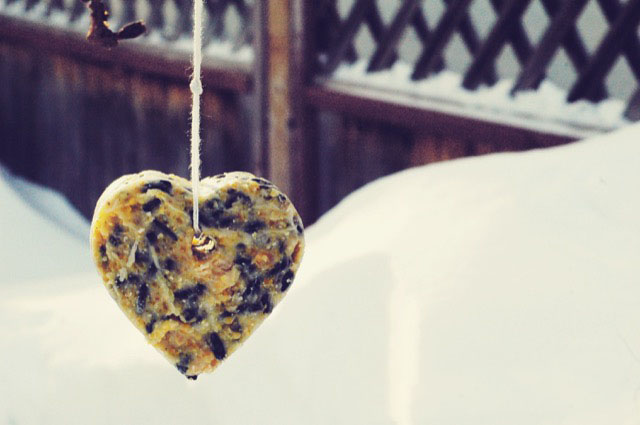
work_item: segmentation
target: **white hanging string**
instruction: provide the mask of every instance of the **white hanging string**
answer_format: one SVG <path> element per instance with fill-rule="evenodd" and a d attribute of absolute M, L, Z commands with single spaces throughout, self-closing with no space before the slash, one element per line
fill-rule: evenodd
<path fill-rule="evenodd" d="M 203 91 L 201 79 L 202 43 L 203 0 L 194 0 L 193 29 L 193 74 L 190 85 L 190 89 L 192 93 L 191 130 L 191 177 L 193 197 L 193 225 L 196 237 L 200 234 L 199 219 L 199 193 L 200 171 L 200 97 Z"/>

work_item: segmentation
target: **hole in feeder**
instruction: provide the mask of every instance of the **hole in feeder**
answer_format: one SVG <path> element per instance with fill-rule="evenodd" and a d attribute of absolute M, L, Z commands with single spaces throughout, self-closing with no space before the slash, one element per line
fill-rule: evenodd
<path fill-rule="evenodd" d="M 192 240 L 192 247 L 191 247 L 193 255 L 198 259 L 201 260 L 214 250 L 216 246 L 216 241 L 212 238 L 203 234 L 195 235 Z"/>

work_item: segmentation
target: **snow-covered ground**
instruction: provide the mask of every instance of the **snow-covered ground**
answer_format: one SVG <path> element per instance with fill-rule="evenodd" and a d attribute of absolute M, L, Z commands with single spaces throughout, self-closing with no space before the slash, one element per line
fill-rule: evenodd
<path fill-rule="evenodd" d="M 212 374 L 189 382 L 155 352 L 125 319 L 89 267 L 85 223 L 78 223 L 83 239 L 67 232 L 69 208 L 54 195 L 37 207 L 32 201 L 45 192 L 26 191 L 4 172 L 0 181 L 1 262 L 9 271 L 0 280 L 0 424 L 172 424 L 176 423 L 261 424 L 616 425 L 640 424 L 640 125 L 633 125 L 614 134 L 560 148 L 516 154 L 498 154 L 411 169 L 377 181 L 352 194 L 307 231 L 308 248 L 301 269 L 288 297 L 237 353 Z"/>

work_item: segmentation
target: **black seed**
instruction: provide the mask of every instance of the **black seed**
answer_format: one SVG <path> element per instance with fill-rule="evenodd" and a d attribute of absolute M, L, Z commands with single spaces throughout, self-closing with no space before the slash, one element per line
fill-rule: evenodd
<path fill-rule="evenodd" d="M 169 258 L 167 258 L 164 263 L 164 265 L 165 269 L 171 271 L 175 270 L 177 265 L 175 261 L 173 259 Z"/>
<path fill-rule="evenodd" d="M 221 174 L 214 175 L 213 178 L 218 179 L 224 178 L 226 175 L 226 173 L 219 173 Z"/>
<path fill-rule="evenodd" d="M 284 203 L 286 202 L 286 198 L 283 194 L 279 194 L 278 193 L 277 198 L 280 203 Z"/>
<path fill-rule="evenodd" d="M 222 319 L 233 316 L 233 313 L 230 312 L 226 310 L 219 314 L 218 318 L 221 319 Z"/>
<path fill-rule="evenodd" d="M 270 186 L 274 185 L 272 183 L 267 180 L 262 178 L 256 177 L 257 178 L 252 178 L 251 180 L 262 185 Z"/>
<path fill-rule="evenodd" d="M 114 234 L 119 235 L 124 231 L 124 228 L 118 223 L 116 223 L 114 227 L 113 232 Z"/>
<path fill-rule="evenodd" d="M 257 303 L 244 303 L 238 306 L 238 312 L 240 313 L 244 313 L 248 312 L 253 313 L 258 312 L 263 310 L 264 308 L 263 304 L 259 302 L 255 302 Z"/>
<path fill-rule="evenodd" d="M 145 329 L 148 334 L 152 333 L 157 319 L 155 315 L 154 316 L 148 324 L 146 324 Z"/>
<path fill-rule="evenodd" d="M 214 198 L 209 200 L 208 200 L 200 210 L 200 220 L 202 225 L 206 227 L 225 228 L 232 226 L 236 218 L 233 216 L 225 215 L 225 204 L 219 198 Z M 237 200 L 238 195 L 234 195 Z"/>
<path fill-rule="evenodd" d="M 204 214 L 204 210 L 200 209 L 199 215 L 199 219 L 200 223 L 203 227 L 213 227 L 213 222 L 209 216 L 205 213 Z M 190 211 L 189 216 L 191 217 L 192 225 L 193 225 L 192 211 L 191 213 Z"/>
<path fill-rule="evenodd" d="M 247 280 L 246 288 L 243 295 L 245 297 L 253 294 L 253 295 L 257 294 L 260 290 L 263 282 L 263 277 L 261 276 L 257 276 L 255 277 Z"/>
<path fill-rule="evenodd" d="M 223 342 L 219 336 L 216 332 L 211 332 L 206 339 L 206 342 L 214 355 L 216 359 L 221 360 L 226 357 L 226 349 Z"/>
<path fill-rule="evenodd" d="M 108 263 L 108 259 L 106 258 L 107 254 L 106 251 L 106 247 L 104 244 L 100 246 L 99 251 L 101 255 L 102 262 L 104 263 Z"/>
<path fill-rule="evenodd" d="M 278 274 L 288 268 L 291 263 L 290 259 L 289 258 L 285 256 L 277 263 L 274 266 L 268 273 L 268 276 L 274 276 Z"/>
<path fill-rule="evenodd" d="M 244 193 L 235 189 L 231 188 L 227 192 L 227 199 L 225 200 L 224 207 L 227 209 L 231 208 L 234 203 L 239 200 L 245 203 L 251 204 L 250 197 Z"/>
<path fill-rule="evenodd" d="M 234 224 L 235 217 L 231 216 L 224 216 L 223 218 L 222 216 L 218 222 L 218 226 L 217 227 L 223 228 L 227 228 Z"/>
<path fill-rule="evenodd" d="M 120 238 L 119 238 L 113 234 L 111 235 L 110 235 L 108 239 L 109 243 L 115 247 L 119 246 L 121 243 L 121 242 Z"/>
<path fill-rule="evenodd" d="M 142 193 L 146 193 L 147 191 L 152 189 L 156 189 L 160 190 L 169 194 L 171 194 L 172 186 L 171 182 L 167 180 L 157 180 L 159 181 L 150 182 L 146 184 L 142 187 Z"/>
<path fill-rule="evenodd" d="M 254 220 L 249 222 L 244 226 L 243 230 L 247 233 L 251 234 L 263 229 L 267 226 L 266 225 L 263 221 L 258 220 Z"/>
<path fill-rule="evenodd" d="M 198 308 L 196 307 L 190 307 L 185 309 L 181 312 L 186 322 L 190 322 L 195 318 L 198 316 Z"/>
<path fill-rule="evenodd" d="M 192 360 L 192 356 L 189 354 L 184 353 L 179 355 L 179 361 L 176 365 L 176 367 L 181 373 L 186 374 L 187 371 L 190 363 Z"/>
<path fill-rule="evenodd" d="M 155 218 L 152 223 L 152 227 L 153 226 L 160 232 L 165 234 L 175 241 L 179 240 L 177 236 L 168 225 L 161 221 L 156 218 Z"/>
<path fill-rule="evenodd" d="M 273 307 L 271 301 L 271 297 L 270 299 L 269 293 L 265 292 L 262 296 L 260 300 L 260 304 L 261 302 L 263 309 L 262 307 L 263 312 L 268 314 L 272 312 Z"/>
<path fill-rule="evenodd" d="M 154 231 L 150 230 L 146 232 L 146 238 L 151 244 L 155 244 L 157 240 L 157 235 Z"/>
<path fill-rule="evenodd" d="M 229 327 L 230 330 L 234 332 L 242 332 L 242 327 L 237 321 L 235 319 Z"/>
<path fill-rule="evenodd" d="M 156 274 L 158 269 L 157 268 L 153 262 L 150 264 L 148 268 L 147 275 L 148 277 L 152 277 Z"/>
<path fill-rule="evenodd" d="M 150 258 L 147 252 L 138 250 L 136 250 L 135 257 L 135 263 L 140 264 L 145 264 L 149 262 Z"/>
<path fill-rule="evenodd" d="M 186 375 L 186 378 L 192 380 L 197 380 L 198 376 L 196 375 Z"/>
<path fill-rule="evenodd" d="M 171 315 L 166 315 L 161 317 L 161 321 L 171 320 L 176 321 L 182 323 L 184 323 L 182 319 L 174 314 L 169 314 Z"/>
<path fill-rule="evenodd" d="M 293 222 L 295 226 L 298 233 L 298 234 L 302 234 L 303 232 L 303 228 L 300 221 L 298 217 L 297 216 L 293 218 Z"/>
<path fill-rule="evenodd" d="M 235 261 L 238 266 L 241 276 L 246 279 L 254 275 L 257 269 L 256 265 L 252 264 L 250 259 L 246 259 L 242 257 L 235 259 L 241 262 Z"/>
<path fill-rule="evenodd" d="M 294 273 L 290 270 L 286 272 L 282 278 L 280 288 L 281 292 L 283 292 L 287 290 L 293 281 L 294 275 Z"/>
<path fill-rule="evenodd" d="M 246 249 L 246 245 L 243 243 L 238 243 L 236 246 L 236 250 L 244 252 Z"/>
<path fill-rule="evenodd" d="M 142 209 L 146 212 L 150 212 L 154 210 L 159 207 L 162 202 L 159 198 L 154 198 L 144 204 L 143 205 Z"/>
<path fill-rule="evenodd" d="M 140 283 L 140 279 L 138 275 L 134 274 L 130 274 L 127 278 L 125 282 L 126 283 L 128 283 L 136 285 L 136 286 Z"/>
<path fill-rule="evenodd" d="M 252 261 L 250 257 L 244 256 L 239 254 L 235 257 L 234 262 L 236 264 L 244 267 L 245 266 L 250 265 Z"/>
<path fill-rule="evenodd" d="M 147 300 L 149 293 L 149 289 L 146 283 L 143 283 L 139 288 L 137 301 L 136 304 L 136 313 L 139 315 L 143 313 L 146 307 Z"/>
<path fill-rule="evenodd" d="M 128 281 L 125 279 L 123 279 L 118 276 L 117 275 L 114 282 L 116 286 L 116 287 L 120 288 L 121 287 Z"/>
<path fill-rule="evenodd" d="M 204 294 L 207 288 L 205 284 L 199 283 L 196 285 L 180 289 L 174 292 L 175 299 L 180 300 L 187 300 L 188 298 L 195 297 L 196 299 L 200 296 Z"/>

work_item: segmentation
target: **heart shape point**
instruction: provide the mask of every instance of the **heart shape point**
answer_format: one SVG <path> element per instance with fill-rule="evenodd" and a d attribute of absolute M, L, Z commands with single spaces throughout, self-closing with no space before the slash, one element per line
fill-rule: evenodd
<path fill-rule="evenodd" d="M 107 290 L 130 320 L 146 337 L 180 372 L 193 379 L 202 372 L 210 372 L 244 342 L 281 300 L 290 286 L 301 262 L 304 246 L 302 221 L 289 199 L 269 181 L 244 172 L 227 173 L 203 179 L 199 186 L 199 211 L 201 234 L 194 235 L 191 183 L 183 178 L 154 171 L 145 171 L 138 174 L 124 176 L 113 182 L 100 197 L 94 213 L 91 229 L 91 245 L 93 257 Z"/>

